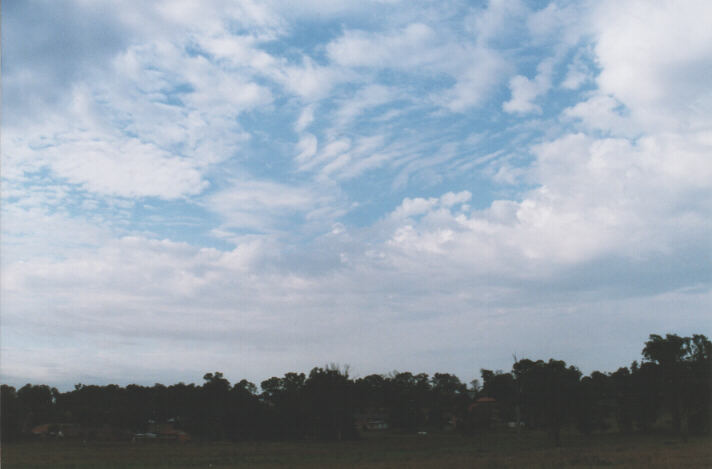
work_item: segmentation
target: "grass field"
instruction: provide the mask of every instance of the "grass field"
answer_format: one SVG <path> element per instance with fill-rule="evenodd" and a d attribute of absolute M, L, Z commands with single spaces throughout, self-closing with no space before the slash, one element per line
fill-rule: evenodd
<path fill-rule="evenodd" d="M 598 435 L 588 438 L 573 435 L 563 438 L 561 447 L 555 448 L 543 433 L 529 433 L 519 436 L 505 433 L 470 437 L 448 434 L 422 436 L 390 434 L 369 435 L 359 441 L 334 443 L 310 442 L 177 443 L 171 442 L 145 444 L 54 441 L 38 441 L 6 444 L 2 448 L 2 468 L 181 468 L 268 468 L 307 467 L 384 468 L 395 467 L 418 468 L 501 468 L 505 467 L 548 468 L 570 467 L 667 468 L 712 467 L 712 440 L 696 438 L 685 442 L 673 437 L 659 436 L 644 436 Z"/>

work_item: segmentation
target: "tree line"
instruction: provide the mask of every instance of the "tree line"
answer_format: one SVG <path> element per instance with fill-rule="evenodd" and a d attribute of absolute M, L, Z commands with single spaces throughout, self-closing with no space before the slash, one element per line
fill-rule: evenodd
<path fill-rule="evenodd" d="M 291 372 L 262 381 L 259 387 L 244 379 L 232 385 L 220 372 L 205 373 L 202 384 L 103 386 L 77 384 L 72 391 L 62 392 L 48 386 L 28 384 L 18 389 L 5 385 L 1 387 L 0 429 L 3 442 L 25 437 L 39 424 L 72 424 L 82 429 L 113 428 L 127 435 L 145 431 L 151 422 L 170 422 L 196 439 L 217 440 L 280 439 L 349 439 L 359 437 L 359 428 L 368 416 L 396 431 L 419 431 L 448 428 L 465 433 L 487 431 L 494 426 L 509 426 L 519 429 L 546 429 L 557 444 L 562 428 L 574 428 L 586 435 L 602 431 L 647 432 L 661 429 L 681 434 L 709 434 L 712 420 L 712 343 L 703 334 L 687 337 L 650 335 L 644 345 L 641 361 L 608 373 L 596 371 L 585 377 L 576 367 L 559 360 L 516 360 L 510 372 L 481 369 L 481 379 L 466 384 L 453 374 L 396 372 L 385 375 L 375 374 L 355 379 L 349 376 L 348 369 L 332 365 L 312 369 L 309 374 Z"/>

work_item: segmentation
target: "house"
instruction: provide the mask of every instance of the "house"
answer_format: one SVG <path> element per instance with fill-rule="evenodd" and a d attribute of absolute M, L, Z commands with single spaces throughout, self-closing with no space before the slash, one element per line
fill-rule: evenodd
<path fill-rule="evenodd" d="M 183 443 L 190 441 L 191 439 L 190 435 L 186 432 L 175 427 L 173 422 L 157 423 L 150 421 L 145 433 L 137 433 L 133 435 L 132 442 L 149 440 L 166 441 L 177 441 Z"/>
<path fill-rule="evenodd" d="M 491 428 L 495 423 L 499 422 L 499 414 L 496 399 L 489 397 L 480 397 L 468 407 L 465 428 L 470 431 L 479 431 Z"/>
<path fill-rule="evenodd" d="M 46 424 L 41 424 L 34 427 L 29 432 L 34 436 L 43 437 L 52 436 L 56 436 L 58 429 L 54 429 L 58 426 L 56 424 L 44 423 Z"/>
<path fill-rule="evenodd" d="M 364 431 L 381 431 L 389 428 L 387 421 L 387 413 L 382 409 L 370 408 L 372 409 L 367 409 L 361 412 L 357 412 L 354 416 L 354 421 L 357 429 Z"/>
<path fill-rule="evenodd" d="M 487 406 L 492 405 L 493 407 L 496 403 L 496 399 L 489 397 L 481 397 L 477 399 L 476 399 L 474 403 L 470 404 L 469 408 L 468 406 L 468 411 L 471 411 L 479 406 Z"/>
<path fill-rule="evenodd" d="M 35 426 L 29 431 L 33 436 L 42 438 L 49 437 L 64 438 L 62 437 L 72 438 L 81 436 L 81 428 L 78 424 L 66 423 L 46 423 Z"/>

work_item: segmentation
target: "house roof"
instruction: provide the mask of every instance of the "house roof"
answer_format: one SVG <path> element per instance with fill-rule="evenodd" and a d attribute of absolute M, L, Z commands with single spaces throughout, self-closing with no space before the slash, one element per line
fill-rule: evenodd
<path fill-rule="evenodd" d="M 31 433 L 36 434 L 42 434 L 47 433 L 49 432 L 49 428 L 51 424 L 42 424 L 36 426 L 31 429 Z"/>

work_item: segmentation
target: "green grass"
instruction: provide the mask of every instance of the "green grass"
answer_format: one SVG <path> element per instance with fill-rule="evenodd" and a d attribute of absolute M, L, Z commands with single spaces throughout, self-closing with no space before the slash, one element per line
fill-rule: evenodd
<path fill-rule="evenodd" d="M 433 434 L 425 436 L 393 434 L 373 434 L 352 442 L 291 442 L 189 443 L 184 445 L 172 442 L 142 444 L 58 441 L 39 441 L 5 444 L 2 449 L 2 465 L 3 469 L 22 468 L 196 468 L 271 468 L 312 467 L 377 468 L 400 467 L 412 468 L 529 467 L 534 468 L 587 467 L 647 468 L 712 467 L 712 442 L 708 439 L 690 439 L 687 443 L 673 437 L 605 434 L 586 438 L 575 435 L 564 436 L 561 447 L 555 448 L 543 433 L 527 433 L 519 437 L 510 433 L 495 433 L 471 437 L 463 437 L 453 434 Z"/>

